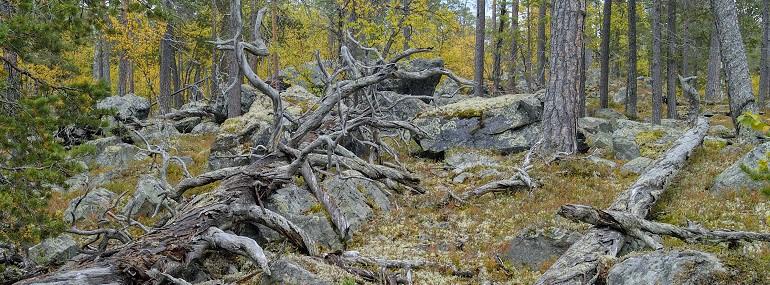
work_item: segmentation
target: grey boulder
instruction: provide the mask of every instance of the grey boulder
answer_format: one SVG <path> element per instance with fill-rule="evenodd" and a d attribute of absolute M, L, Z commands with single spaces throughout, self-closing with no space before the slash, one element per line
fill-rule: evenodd
<path fill-rule="evenodd" d="M 115 195 L 114 193 L 104 188 L 98 188 L 87 193 L 86 195 L 73 199 L 69 204 L 63 215 L 64 221 L 71 223 L 74 221 L 80 220 L 92 216 L 99 215 L 111 205 L 112 200 Z"/>
<path fill-rule="evenodd" d="M 103 99 L 97 102 L 96 108 L 102 110 L 109 110 L 111 109 L 116 111 L 115 117 L 121 120 L 126 120 L 129 118 L 133 117 L 140 120 L 144 120 L 148 117 L 151 105 L 148 99 L 132 94 L 127 94 L 123 96 L 111 96 Z"/>
<path fill-rule="evenodd" d="M 62 264 L 72 257 L 78 254 L 78 246 L 74 239 L 69 234 L 63 234 L 53 238 L 47 238 L 40 243 L 28 249 L 28 258 L 36 264 L 40 266 L 44 266 L 54 264 Z"/>
<path fill-rule="evenodd" d="M 191 133 L 194 134 L 206 134 L 215 133 L 219 131 L 219 125 L 214 122 L 204 122 L 197 125 L 192 129 Z"/>
<path fill-rule="evenodd" d="M 724 191 L 745 189 L 754 190 L 760 190 L 768 185 L 766 181 L 754 180 L 741 168 L 753 169 L 757 167 L 759 160 L 763 159 L 767 159 L 767 154 L 770 150 L 770 142 L 764 143 L 756 147 L 715 177 L 714 182 L 710 190 L 715 191 Z"/>
<path fill-rule="evenodd" d="M 507 245 L 503 251 L 501 257 L 515 266 L 522 265 L 528 266 L 531 270 L 539 270 L 547 261 L 554 260 L 560 256 L 575 242 L 582 236 L 578 233 L 560 228 L 549 228 L 547 229 L 526 229 L 521 232 L 512 240 Z"/>
<path fill-rule="evenodd" d="M 654 161 L 652 159 L 644 157 L 638 157 L 631 160 L 624 164 L 621 168 L 622 171 L 630 172 L 631 173 L 640 174 L 647 170 Z"/>
<path fill-rule="evenodd" d="M 138 148 L 130 144 L 122 143 L 118 143 L 120 144 L 108 146 L 96 157 L 95 161 L 97 165 L 102 166 L 120 168 L 126 167 L 130 162 L 135 160 L 139 151 Z"/>
<path fill-rule="evenodd" d="M 156 209 L 164 203 L 169 203 L 170 199 L 166 199 L 166 195 L 169 193 L 170 185 L 166 185 L 158 179 L 149 175 L 142 175 L 137 182 L 135 191 L 132 197 L 122 210 L 123 214 L 133 216 L 138 214 L 145 215 L 150 215 L 154 213 Z"/>
<path fill-rule="evenodd" d="M 537 140 L 540 129 L 540 119 L 542 112 L 542 103 L 535 94 L 518 94 L 501 96 L 492 98 L 471 98 L 422 113 L 414 120 L 414 124 L 426 132 L 428 136 L 416 138 L 423 150 L 432 153 L 440 153 L 456 147 L 488 149 L 505 153 L 519 152 L 527 149 Z"/>
<path fill-rule="evenodd" d="M 607 284 L 614 285 L 637 285 L 660 284 L 683 285 L 718 284 L 728 284 L 729 273 L 715 256 L 703 252 L 687 250 L 682 251 L 675 250 L 671 251 L 657 251 L 640 255 L 632 256 L 613 266 L 608 273 Z"/>

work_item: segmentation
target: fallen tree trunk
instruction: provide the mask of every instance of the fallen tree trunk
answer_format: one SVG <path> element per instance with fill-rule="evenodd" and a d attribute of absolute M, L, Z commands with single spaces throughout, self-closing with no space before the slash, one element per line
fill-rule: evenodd
<path fill-rule="evenodd" d="M 697 120 L 695 125 L 684 134 L 644 173 L 637 180 L 631 187 L 619 195 L 608 210 L 622 212 L 638 218 L 645 218 L 652 207 L 675 176 L 684 165 L 687 159 L 696 147 L 700 145 L 708 129 L 708 121 L 702 117 Z M 540 278 L 536 284 L 546 285 L 563 284 L 593 284 L 599 276 L 598 266 L 603 256 L 617 256 L 626 241 L 625 235 L 617 230 L 607 227 L 594 227 L 568 249 Z"/>
<path fill-rule="evenodd" d="M 714 243 L 723 242 L 735 242 L 740 240 L 751 241 L 759 241 L 770 242 L 770 233 L 763 233 L 739 231 L 719 230 L 709 230 L 699 226 L 692 225 L 686 228 L 664 223 L 651 221 L 623 212 L 608 210 L 602 210 L 589 206 L 568 204 L 561 207 L 558 213 L 561 216 L 574 221 L 587 223 L 601 227 L 609 227 L 631 236 L 646 240 L 646 232 L 661 235 L 673 236 L 689 243 L 702 242 Z M 654 249 L 662 249 L 662 245 L 654 240 L 647 245 Z"/>

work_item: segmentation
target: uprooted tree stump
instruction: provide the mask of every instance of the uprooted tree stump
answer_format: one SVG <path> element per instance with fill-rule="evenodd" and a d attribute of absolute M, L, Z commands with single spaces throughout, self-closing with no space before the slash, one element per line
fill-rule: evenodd
<path fill-rule="evenodd" d="M 697 119 L 694 126 L 681 136 L 647 171 L 642 174 L 632 186 L 618 196 L 608 210 L 618 212 L 633 217 L 644 219 L 670 183 L 685 164 L 687 158 L 691 155 L 695 148 L 701 144 L 708 129 L 708 121 L 702 117 Z M 604 226 L 597 226 L 592 228 L 579 240 L 575 243 L 542 275 L 536 284 L 542 285 L 565 284 L 594 284 L 600 275 L 599 268 L 604 256 L 617 256 L 625 244 L 633 242 L 633 238 L 639 238 L 650 245 L 652 238 L 638 230 L 632 230 L 632 239 L 627 239 L 626 232 L 620 231 L 616 228 Z"/>
<path fill-rule="evenodd" d="M 323 256 L 313 240 L 300 228 L 279 214 L 262 207 L 261 201 L 275 191 L 301 177 L 308 191 L 314 195 L 329 216 L 335 231 L 343 242 L 350 238 L 349 225 L 333 198 L 318 184 L 318 176 L 330 176 L 348 169 L 360 172 L 368 179 L 379 181 L 394 189 L 421 192 L 418 177 L 409 172 L 394 159 L 395 163 L 385 161 L 387 156 L 394 157 L 397 153 L 381 138 L 385 133 L 410 132 L 414 135 L 425 135 L 417 127 L 407 122 L 383 120 L 383 113 L 391 107 L 375 103 L 376 85 L 387 79 L 411 79 L 445 75 L 463 85 L 473 84 L 442 68 L 411 71 L 400 70 L 396 62 L 417 53 L 427 52 L 432 49 L 409 49 L 385 60 L 376 49 L 365 47 L 349 36 L 352 42 L 365 52 L 365 58 L 355 59 L 345 45 L 340 48 L 344 66 L 329 74 L 321 65 L 326 88 L 316 107 L 295 119 L 285 112 L 279 92 L 260 79 L 250 66 L 248 56 L 268 56 L 268 51 L 260 33 L 260 25 L 266 10 L 258 11 L 252 42 L 240 41 L 243 29 L 240 0 L 234 0 L 231 5 L 231 12 L 237 28 L 234 38 L 213 42 L 219 49 L 232 50 L 243 73 L 251 84 L 271 99 L 273 107 L 272 133 L 269 144 L 261 147 L 267 153 L 250 155 L 252 163 L 246 166 L 220 169 L 193 177 L 188 175 L 174 187 L 168 183 L 163 172 L 160 177 L 169 188 L 167 197 L 179 204 L 170 210 L 172 217 L 153 227 L 143 226 L 130 217 L 120 217 L 108 212 L 103 214 L 122 224 L 116 228 L 100 228 L 93 230 L 71 230 L 72 233 L 86 235 L 104 245 L 92 251 L 90 257 L 48 274 L 21 281 L 19 284 L 69 282 L 80 284 L 171 283 L 186 284 L 181 275 L 190 263 L 202 257 L 207 250 L 223 250 L 247 257 L 267 275 L 271 273 L 269 259 L 256 240 L 237 234 L 239 226 L 263 225 L 281 234 L 303 254 L 318 257 Z M 223 181 L 213 192 L 186 198 L 182 196 L 187 190 L 216 182 Z M 345 145 L 345 141 L 353 141 L 369 149 L 367 160 L 362 159 Z M 174 158 L 157 146 L 146 143 L 147 150 L 163 157 L 163 171 Z M 358 271 L 380 282 L 402 279 L 384 273 L 374 274 Z M 204 108 L 200 110 L 178 112 L 169 116 L 205 115 L 212 112 Z M 128 230 L 137 227 L 145 233 L 140 236 L 132 236 Z M 328 263 L 350 266 L 351 262 L 341 262 L 337 259 Z M 418 262 L 401 267 L 416 268 L 423 265 Z M 228 88 L 240 88 L 240 82 L 235 80 Z"/>

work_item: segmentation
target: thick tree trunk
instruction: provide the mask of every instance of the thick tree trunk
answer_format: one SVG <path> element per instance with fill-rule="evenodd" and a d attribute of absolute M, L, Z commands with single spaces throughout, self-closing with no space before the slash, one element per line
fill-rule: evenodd
<path fill-rule="evenodd" d="M 636 32 L 636 0 L 628 0 L 628 49 L 629 47 L 628 56 L 627 89 L 627 94 L 625 102 L 625 115 L 632 119 L 637 118 L 637 55 Z"/>
<path fill-rule="evenodd" d="M 719 102 L 723 100 L 722 80 L 721 78 L 722 70 L 721 66 L 722 66 L 720 46 L 718 32 L 715 28 L 711 34 L 708 63 L 707 84 L 705 94 L 705 101 L 711 104 Z"/>
<path fill-rule="evenodd" d="M 578 108 L 577 114 L 579 118 L 586 117 L 586 54 L 586 44 L 584 39 L 581 46 L 580 59 L 579 89 Z M 582 20 L 581 31 L 582 37 L 585 38 L 585 15 Z"/>
<path fill-rule="evenodd" d="M 500 15 L 499 19 L 500 21 L 496 31 L 494 39 L 495 43 L 493 54 L 493 94 L 500 92 L 501 88 L 500 84 L 501 76 L 501 55 L 503 39 L 502 35 L 503 35 L 505 24 L 506 7 L 507 5 L 506 0 L 500 0 Z"/>
<path fill-rule="evenodd" d="M 485 0 L 477 0 L 477 9 L 475 33 L 474 66 L 474 80 L 475 84 L 474 89 L 474 95 L 481 98 L 484 94 L 483 73 L 484 75 L 484 53 L 485 31 Z"/>
<path fill-rule="evenodd" d="M 133 67 L 131 62 L 129 59 L 126 51 L 122 50 L 120 53 L 120 58 L 118 68 L 118 79 L 117 92 L 120 97 L 133 92 L 132 86 L 133 78 Z M 121 10 L 119 16 L 119 23 L 124 26 L 128 32 L 128 37 L 132 37 L 131 29 L 128 28 L 128 0 L 123 0 L 121 3 Z"/>
<path fill-rule="evenodd" d="M 581 66 L 581 53 L 583 45 L 583 21 L 585 10 L 585 2 L 581 0 L 554 0 L 551 21 L 552 32 L 551 49 L 550 75 L 546 88 L 543 116 L 543 151 L 547 153 L 555 153 L 560 152 L 573 153 L 577 150 L 576 133 L 580 82 L 579 70 Z"/>
<path fill-rule="evenodd" d="M 677 116 L 676 92 L 677 80 L 676 63 L 675 56 L 677 52 L 676 45 L 676 0 L 668 0 L 668 39 L 667 70 L 667 118 L 676 120 Z M 684 62 L 683 64 L 683 73 L 684 71 Z"/>
<path fill-rule="evenodd" d="M 410 25 L 406 24 L 404 24 L 402 28 L 402 34 L 404 38 L 404 42 L 403 47 L 404 50 L 408 50 L 410 47 L 410 43 L 412 39 L 412 30 Z M 411 1 L 409 0 L 403 0 L 403 15 L 404 19 L 408 18 L 410 14 L 410 7 Z M 384 56 L 387 56 L 387 53 L 385 53 Z"/>
<path fill-rule="evenodd" d="M 217 66 L 219 78 L 218 84 L 219 90 L 215 93 L 221 98 L 218 99 L 222 106 L 220 112 L 227 114 L 228 118 L 236 117 L 241 115 L 241 91 L 242 75 L 233 50 L 224 50 L 219 52 L 222 58 L 217 60 L 219 66 Z M 217 38 L 221 40 L 231 40 L 236 34 L 236 24 L 230 12 L 230 1 L 220 0 L 215 0 L 219 14 L 224 16 L 218 24 L 217 34 Z M 240 42 L 242 35 L 235 40 Z"/>
<path fill-rule="evenodd" d="M 94 57 L 92 67 L 92 71 L 93 79 L 97 80 L 103 80 L 109 85 L 111 79 L 110 76 L 110 46 L 108 41 L 104 37 L 101 32 L 97 32 L 96 35 L 94 47 Z"/>
<path fill-rule="evenodd" d="M 662 98 L 662 89 L 661 66 L 661 26 L 660 22 L 661 4 L 662 0 L 653 0 L 653 8 L 651 9 L 652 33 L 652 54 L 651 65 L 652 87 L 652 124 L 661 124 Z"/>
<path fill-rule="evenodd" d="M 519 36 L 519 27 L 518 20 L 519 12 L 518 8 L 519 4 L 519 0 L 512 0 L 511 10 L 511 40 L 509 64 L 508 87 L 508 91 L 511 93 L 517 93 L 516 68 L 516 58 L 518 50 Z"/>
<path fill-rule="evenodd" d="M 739 116 L 745 112 L 757 112 L 757 106 L 754 100 L 754 95 L 749 77 L 749 65 L 746 59 L 746 50 L 743 45 L 743 39 L 741 36 L 741 31 L 738 25 L 738 15 L 735 6 L 735 1 L 729 0 L 711 0 L 711 7 L 714 11 L 719 38 L 719 42 L 722 53 L 722 61 L 727 79 L 728 96 L 730 100 L 730 117 L 732 117 L 737 133 L 751 136 L 753 132 L 749 129 L 744 132 L 745 128 L 740 125 L 737 120 Z"/>
<path fill-rule="evenodd" d="M 173 71 L 175 63 L 174 50 L 172 42 L 173 40 L 173 26 L 171 23 L 167 23 L 165 32 L 160 42 L 159 87 L 159 95 L 158 102 L 160 114 L 165 114 L 169 112 L 173 103 L 172 99 L 173 79 Z"/>
<path fill-rule="evenodd" d="M 690 66 L 690 58 L 692 51 L 691 47 L 692 45 L 692 41 L 690 38 L 690 17 L 687 17 L 682 14 L 682 76 L 687 77 L 691 75 L 695 74 Z M 682 13 L 692 10 L 692 5 L 690 4 L 690 0 L 682 0 Z"/>
<path fill-rule="evenodd" d="M 601 31 L 601 70 L 599 86 L 600 96 L 600 108 L 608 108 L 609 106 L 608 86 L 609 72 L 610 35 L 611 23 L 612 0 L 604 0 L 603 15 L 602 14 L 603 19 Z"/>
<path fill-rule="evenodd" d="M 541 0 L 539 9 L 538 18 L 538 27 L 537 51 L 536 49 L 537 57 L 536 82 L 535 86 L 539 89 L 545 87 L 545 73 L 546 55 L 545 51 L 546 43 L 546 19 L 548 0 Z"/>
<path fill-rule="evenodd" d="M 697 146 L 701 145 L 708 128 L 708 121 L 704 118 L 699 118 L 695 126 L 682 135 L 646 172 L 641 175 L 631 187 L 619 195 L 608 210 L 621 212 L 644 219 L 670 183 L 684 165 L 686 160 Z M 540 278 L 536 284 L 541 285 L 584 284 L 594 284 L 600 273 L 598 267 L 604 255 L 616 257 L 625 243 L 634 241 L 625 237 L 623 233 L 606 227 L 593 227 L 583 237 L 572 245 Z"/>
<path fill-rule="evenodd" d="M 526 54 L 522 53 L 523 62 L 524 66 L 526 81 L 528 92 L 534 91 L 535 86 L 534 77 L 532 73 L 532 33 L 531 10 L 531 1 L 527 1 L 527 5 L 526 12 L 527 16 L 526 21 L 527 28 L 526 41 Z"/>
<path fill-rule="evenodd" d="M 762 109 L 766 108 L 768 93 L 770 90 L 770 71 L 768 66 L 769 62 L 768 57 L 768 53 L 770 49 L 770 0 L 763 0 L 763 11 L 762 15 L 763 31 L 763 36 L 761 45 L 760 68 L 759 97 L 758 95 L 758 106 Z"/>

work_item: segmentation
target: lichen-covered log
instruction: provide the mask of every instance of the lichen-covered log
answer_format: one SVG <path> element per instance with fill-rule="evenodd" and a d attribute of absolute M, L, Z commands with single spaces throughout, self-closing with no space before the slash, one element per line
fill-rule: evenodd
<path fill-rule="evenodd" d="M 561 207 L 558 213 L 561 216 L 577 222 L 583 222 L 602 227 L 609 227 L 637 238 L 646 239 L 648 233 L 671 236 L 678 238 L 688 243 L 699 242 L 733 242 L 741 240 L 750 241 L 759 241 L 770 242 L 770 233 L 747 232 L 743 231 L 717 230 L 709 230 L 697 225 L 691 225 L 686 228 L 664 223 L 651 221 L 623 212 L 608 210 L 602 210 L 589 206 L 568 204 Z M 662 245 L 654 241 L 647 244 L 654 249 L 661 249 Z"/>
<path fill-rule="evenodd" d="M 619 195 L 608 210 L 623 212 L 641 218 L 645 218 L 673 178 L 680 170 L 696 147 L 700 145 L 708 129 L 707 119 L 700 117 L 695 125 L 684 134 L 644 173 L 637 180 L 631 187 Z M 603 227 L 593 227 L 580 240 L 575 243 L 543 274 L 536 284 L 593 284 L 597 279 L 599 275 L 598 267 L 603 255 L 616 256 L 626 242 L 626 236 L 622 233 L 611 228 Z"/>

